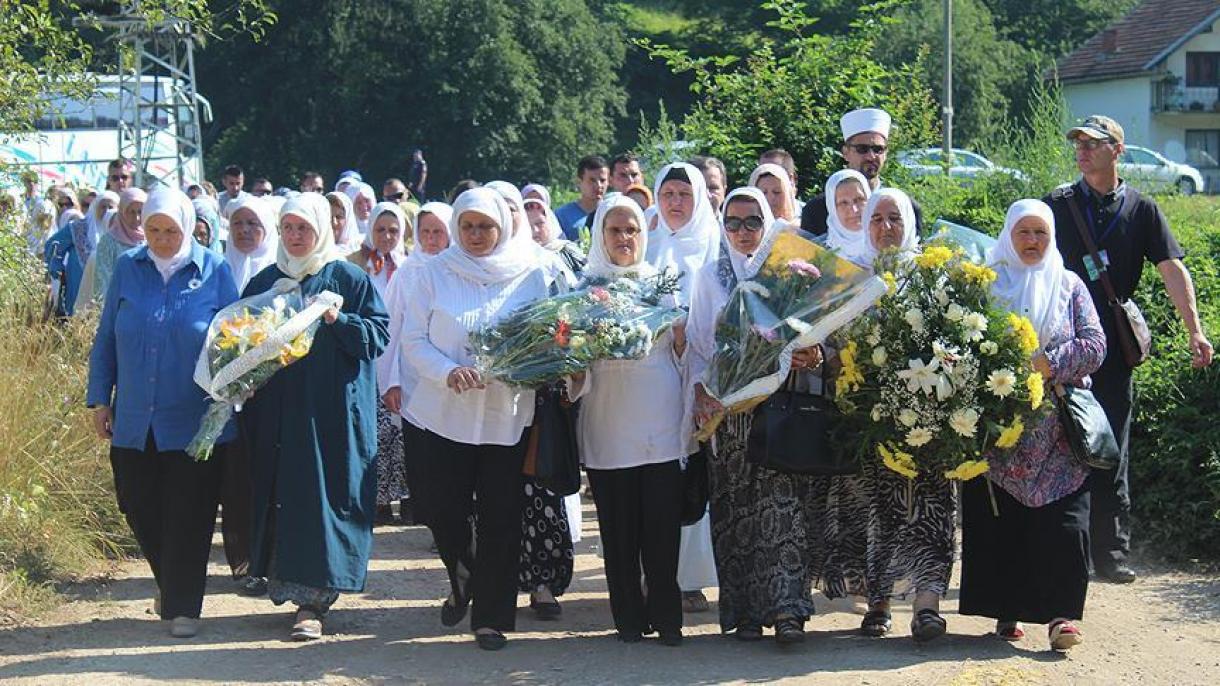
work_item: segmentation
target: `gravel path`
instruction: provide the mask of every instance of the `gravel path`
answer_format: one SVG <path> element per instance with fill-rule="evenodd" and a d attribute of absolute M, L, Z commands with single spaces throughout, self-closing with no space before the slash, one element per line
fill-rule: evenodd
<path fill-rule="evenodd" d="M 235 596 L 217 539 L 201 633 L 191 641 L 170 639 L 166 627 L 145 613 L 155 590 L 151 575 L 140 560 L 121 564 L 109 580 L 83 584 L 68 590 L 74 599 L 34 625 L 0 630 L 0 682 L 25 684 L 200 683 L 250 684 L 513 683 L 746 683 L 1015 685 L 1220 684 L 1220 577 L 1146 569 L 1135 586 L 1092 585 L 1083 630 L 1087 641 L 1067 657 L 1048 652 L 1043 627 L 1027 627 L 1028 638 L 1013 646 L 989 636 L 990 621 L 956 616 L 956 589 L 944 606 L 950 635 L 928 646 L 917 646 L 908 638 L 909 604 L 896 604 L 893 636 L 878 640 L 856 637 L 860 608 L 849 602 L 819 602 L 808 641 L 794 648 L 780 648 L 770 640 L 747 645 L 719 637 L 715 612 L 687 615 L 686 644 L 670 649 L 652 640 L 625 646 L 613 638 L 592 503 L 586 500 L 585 539 L 579 544 L 575 582 L 563 598 L 564 616 L 559 622 L 538 622 L 524 606 L 508 647 L 497 654 L 478 651 L 469 635 L 440 625 L 438 605 L 448 590 L 441 564 L 429 550 L 430 536 L 422 527 L 379 527 L 366 593 L 342 597 L 326 622 L 326 638 L 308 645 L 286 642 L 291 613 L 262 600 Z"/>

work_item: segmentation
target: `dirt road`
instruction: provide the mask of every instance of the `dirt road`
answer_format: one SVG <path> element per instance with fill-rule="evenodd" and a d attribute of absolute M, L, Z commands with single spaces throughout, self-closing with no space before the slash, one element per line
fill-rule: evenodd
<path fill-rule="evenodd" d="M 188 683 L 260 684 L 505 683 L 742 683 L 1018 685 L 1220 684 L 1220 577 L 1144 569 L 1140 582 L 1132 586 L 1093 584 L 1084 623 L 1085 643 L 1067 657 L 1048 652 L 1043 627 L 1028 627 L 1027 639 L 1013 646 L 989 636 L 990 622 L 956 615 L 956 591 L 945 604 L 950 635 L 928 646 L 918 646 L 908 638 L 909 604 L 896 606 L 894 635 L 878 640 L 855 636 L 860 617 L 852 603 L 819 601 L 809 640 L 799 647 L 782 649 L 770 640 L 747 645 L 719 636 L 715 612 L 687 615 L 686 644 L 678 648 L 663 647 L 654 640 L 624 646 L 613 638 L 593 509 L 586 501 L 585 538 L 579 545 L 575 582 L 563 598 L 564 616 L 559 622 L 539 622 L 523 607 L 508 647 L 499 653 L 480 652 L 467 634 L 441 626 L 438 607 L 448 588 L 440 562 L 429 552 L 430 536 L 422 527 L 379 527 L 366 593 L 342 597 L 327 620 L 325 639 L 308 645 L 286 642 L 291 612 L 262 600 L 235 596 L 218 544 L 215 548 L 202 629 L 196 639 L 178 640 L 168 637 L 166 626 L 145 613 L 155 588 L 145 564 L 137 561 L 121 565 L 112 580 L 81 585 L 71 590 L 74 600 L 33 626 L 0 630 L 0 682 L 45 684 Z"/>

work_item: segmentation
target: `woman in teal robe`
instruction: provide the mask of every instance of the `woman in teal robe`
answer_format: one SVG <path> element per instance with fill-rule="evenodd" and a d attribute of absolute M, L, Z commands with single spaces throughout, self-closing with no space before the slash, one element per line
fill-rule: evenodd
<path fill-rule="evenodd" d="M 280 213 L 280 242 L 276 265 L 267 267 L 252 279 L 242 295 L 246 297 L 268 291 L 278 279 L 298 280 L 306 298 L 328 290 L 343 297 L 343 307 L 324 316 L 307 356 L 280 371 L 247 403 L 240 416 L 250 448 L 253 489 L 251 575 L 268 577 L 268 595 L 276 605 L 292 601 L 298 608 L 291 638 L 303 641 L 321 636 L 321 620 L 341 592 L 360 592 L 364 588 L 376 505 L 377 392 L 374 362 L 388 344 L 387 310 L 365 271 L 344 260 L 334 247 L 328 202 L 318 194 L 303 194 L 286 202 Z"/>

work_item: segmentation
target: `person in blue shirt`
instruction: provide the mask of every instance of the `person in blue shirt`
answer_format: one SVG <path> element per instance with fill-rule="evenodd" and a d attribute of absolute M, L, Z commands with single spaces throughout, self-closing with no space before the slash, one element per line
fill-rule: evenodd
<path fill-rule="evenodd" d="M 607 191 L 609 180 L 609 169 L 604 158 L 597 155 L 590 155 L 579 160 L 577 168 L 577 176 L 580 192 L 579 198 L 556 209 L 555 213 L 565 237 L 572 241 L 579 241 L 580 229 L 586 225 L 586 220 L 595 210 Z"/>
<path fill-rule="evenodd" d="M 160 618 L 170 620 L 173 637 L 193 637 L 198 629 L 221 478 L 220 459 L 197 462 L 184 452 L 199 426 L 207 404 L 207 394 L 193 382 L 193 371 L 213 316 L 239 296 L 230 269 L 223 257 L 200 246 L 191 237 L 196 215 L 189 199 L 177 189 L 155 190 L 141 210 L 147 244 L 121 254 L 108 286 L 91 354 L 86 401 L 94 410 L 94 427 L 99 436 L 111 442 L 110 454 L 118 502 L 158 583 Z M 234 426 L 228 426 L 217 444 L 233 440 Z"/>
<path fill-rule="evenodd" d="M 55 315 L 61 317 L 71 317 L 74 311 L 74 306 L 84 272 L 84 267 L 74 246 L 73 235 L 73 222 L 69 222 L 49 238 L 44 248 L 44 258 L 53 288 L 59 291 Z M 87 219 L 79 219 L 80 223 Z"/>

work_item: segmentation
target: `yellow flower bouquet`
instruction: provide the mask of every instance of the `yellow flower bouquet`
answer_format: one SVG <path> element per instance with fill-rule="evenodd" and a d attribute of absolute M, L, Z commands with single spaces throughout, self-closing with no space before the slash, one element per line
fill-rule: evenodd
<path fill-rule="evenodd" d="M 992 298 L 988 289 L 997 276 L 991 269 L 968 259 L 969 252 L 949 241 L 936 241 L 909 261 L 887 252 L 878 258 L 877 271 L 892 288 L 874 307 L 844 330 L 838 339 L 841 367 L 836 380 L 837 402 L 848 423 L 849 432 L 888 469 L 911 479 L 926 472 L 957 480 L 969 480 L 989 471 L 987 454 L 1016 447 L 1032 415 L 1045 409 L 1042 377 L 1032 368 L 1031 355 L 1038 347 L 1037 334 L 1028 319 L 1005 311 Z"/>
<path fill-rule="evenodd" d="M 197 460 L 206 460 L 211 456 L 216 441 L 235 412 L 279 370 L 305 357 L 309 352 L 322 315 L 329 308 L 342 306 L 342 297 L 328 291 L 321 293 L 306 306 L 297 282 L 282 278 L 267 292 L 239 300 L 218 312 L 211 322 L 205 344 L 196 364 L 194 379 L 212 398 L 199 429 L 185 451 Z"/>

